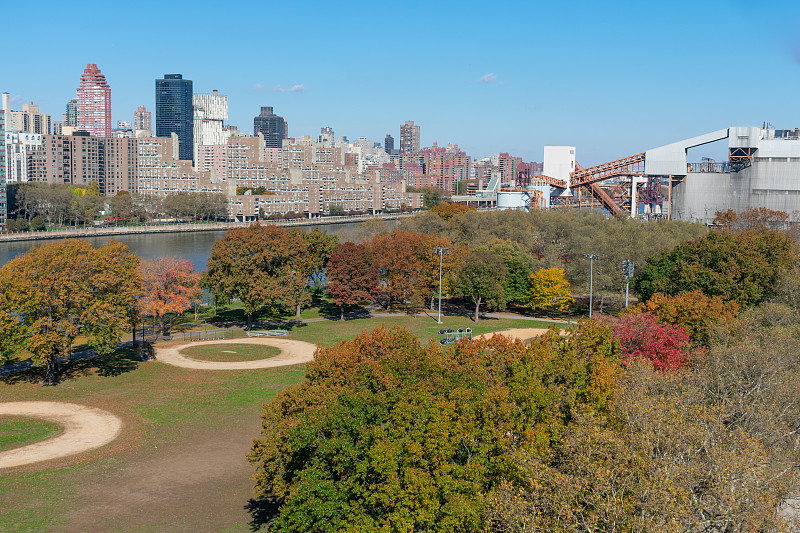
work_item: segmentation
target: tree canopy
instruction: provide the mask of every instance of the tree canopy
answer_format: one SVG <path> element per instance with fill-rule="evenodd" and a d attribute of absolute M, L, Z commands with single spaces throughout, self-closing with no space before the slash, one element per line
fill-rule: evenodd
<path fill-rule="evenodd" d="M 506 299 L 503 283 L 506 273 L 506 266 L 501 258 L 489 252 L 472 252 L 464 261 L 462 265 L 458 268 L 454 277 L 453 286 L 455 294 L 469 296 L 475 305 L 474 320 L 478 322 L 481 303 L 485 303 L 488 307 L 496 309 L 505 309 Z"/>
<path fill-rule="evenodd" d="M 140 259 L 125 246 L 114 240 L 99 248 L 94 248 L 85 240 L 68 240 L 40 245 L 15 258 L 0 269 L 0 354 L 7 354 L 21 346 L 31 353 L 34 363 L 45 366 L 47 384 L 56 382 L 56 359 L 68 354 L 74 341 L 79 335 L 86 336 L 88 344 L 101 354 L 112 351 L 137 314 L 138 298 L 141 291 L 141 278 L 138 270 Z"/>
<path fill-rule="evenodd" d="M 657 293 L 673 295 L 698 289 L 708 296 L 718 296 L 727 301 L 734 301 L 742 308 L 751 307 L 774 296 L 776 285 L 783 272 L 798 261 L 797 245 L 785 234 L 770 230 L 748 230 L 738 233 L 727 231 L 714 231 L 696 240 L 680 244 L 673 249 L 650 257 L 634 281 L 634 288 L 645 301 Z"/>
<path fill-rule="evenodd" d="M 141 262 L 141 268 L 143 295 L 141 302 L 142 314 L 158 318 L 162 335 L 165 335 L 165 316 L 169 313 L 181 313 L 190 308 L 192 300 L 200 297 L 201 290 L 199 284 L 201 274 L 195 271 L 191 262 L 181 258 L 169 256 Z"/>
<path fill-rule="evenodd" d="M 219 302 L 228 301 L 233 298 L 237 298 L 242 302 L 247 319 L 247 328 L 252 328 L 253 314 L 265 307 L 276 309 L 283 307 L 291 300 L 291 286 L 287 283 L 292 275 L 292 255 L 303 248 L 302 237 L 286 229 L 272 225 L 264 226 L 257 223 L 245 228 L 228 230 L 223 238 L 215 242 L 201 280 L 201 286 L 213 292 Z"/>
<path fill-rule="evenodd" d="M 249 459 L 256 465 L 256 489 L 259 494 L 273 493 L 281 508 L 273 526 L 276 532 L 339 531 L 345 529 L 415 531 L 483 532 L 486 495 L 505 477 L 514 477 L 515 467 L 509 453 L 512 448 L 545 450 L 578 411 L 603 412 L 610 394 L 618 351 L 608 327 L 593 321 L 563 340 L 553 333 L 526 346 L 500 337 L 444 348 L 432 344 L 424 348 L 408 330 L 379 328 L 320 351 L 308 368 L 305 383 L 285 390 L 265 407 L 262 437 L 255 443 Z"/>

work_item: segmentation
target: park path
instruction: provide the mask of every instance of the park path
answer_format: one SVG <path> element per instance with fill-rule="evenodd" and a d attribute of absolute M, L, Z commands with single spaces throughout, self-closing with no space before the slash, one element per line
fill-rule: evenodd
<path fill-rule="evenodd" d="M 240 370 L 270 368 L 300 364 L 312 361 L 317 348 L 314 344 L 301 341 L 273 338 L 253 337 L 235 339 L 203 341 L 194 342 L 167 347 L 155 347 L 156 359 L 164 363 L 185 368 L 207 370 Z M 255 344 L 275 347 L 281 350 L 280 354 L 274 357 L 259 360 L 235 362 L 217 362 L 194 359 L 181 355 L 180 351 L 188 347 L 210 344 L 218 345 L 231 344 Z"/>
<path fill-rule="evenodd" d="M 29 445 L 5 451 L 0 453 L 0 470 L 59 458 L 98 448 L 113 441 L 119 434 L 122 428 L 122 421 L 116 416 L 104 410 L 71 403 L 35 401 L 0 403 L 0 416 L 13 416 L 37 418 L 54 422 L 63 427 L 63 432 L 55 437 Z"/>

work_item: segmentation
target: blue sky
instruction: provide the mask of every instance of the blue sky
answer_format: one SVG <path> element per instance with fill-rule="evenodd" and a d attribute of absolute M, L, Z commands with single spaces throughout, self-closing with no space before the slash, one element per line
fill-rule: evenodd
<path fill-rule="evenodd" d="M 800 126 L 798 95 L 800 76 L 800 3 L 793 1 L 704 0 L 661 2 L 536 2 L 360 2 L 150 2 L 10 2 L 3 7 L 5 52 L 0 87 L 15 98 L 14 110 L 31 99 L 58 119 L 75 92 L 85 63 L 97 63 L 111 85 L 113 120 L 131 120 L 137 105 L 154 108 L 154 80 L 166 73 L 180 73 L 193 81 L 196 94 L 217 90 L 229 96 L 229 122 L 249 132 L 260 106 L 269 105 L 289 121 L 290 135 L 317 135 L 321 126 L 332 126 L 336 134 L 382 141 L 387 132 L 398 138 L 400 124 L 411 119 L 421 126 L 422 145 L 456 143 L 476 158 L 503 151 L 541 162 L 544 144 L 575 144 L 582 165 L 598 163 L 732 125 L 761 125 L 765 120 L 784 128 Z"/>

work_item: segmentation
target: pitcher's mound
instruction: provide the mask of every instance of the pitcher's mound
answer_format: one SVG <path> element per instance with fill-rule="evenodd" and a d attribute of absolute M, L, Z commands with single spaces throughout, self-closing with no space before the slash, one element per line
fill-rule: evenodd
<path fill-rule="evenodd" d="M 156 359 L 164 363 L 185 368 L 208 370 L 240 370 L 270 368 L 300 364 L 309 362 L 313 360 L 317 345 L 301 341 L 273 338 L 253 337 L 235 339 L 194 342 L 170 347 L 156 348 Z M 279 355 L 264 359 L 249 361 L 227 362 L 204 361 L 188 358 L 180 354 L 181 350 L 191 346 L 208 345 L 213 344 L 223 346 L 227 344 L 258 344 L 276 347 L 282 351 Z"/>

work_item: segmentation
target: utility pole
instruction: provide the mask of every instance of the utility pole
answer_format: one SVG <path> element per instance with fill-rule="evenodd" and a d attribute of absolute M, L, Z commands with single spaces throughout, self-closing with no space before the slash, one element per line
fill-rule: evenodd
<path fill-rule="evenodd" d="M 629 279 L 633 277 L 634 273 L 634 262 L 630 260 L 624 260 L 622 263 L 623 274 L 625 279 L 625 307 L 628 308 L 629 298 Z"/>
<path fill-rule="evenodd" d="M 592 318 L 593 302 L 593 260 L 599 260 L 599 254 L 593 253 L 584 253 L 584 258 L 589 259 L 590 261 L 590 296 L 589 317 Z"/>
<path fill-rule="evenodd" d="M 442 273 L 443 255 L 449 254 L 449 248 L 445 247 L 435 247 L 434 245 L 433 249 L 434 253 L 438 254 L 440 258 L 439 281 L 439 287 L 438 310 L 438 318 L 437 323 L 440 324 L 442 323 L 441 318 L 441 309 L 442 287 Z"/>

